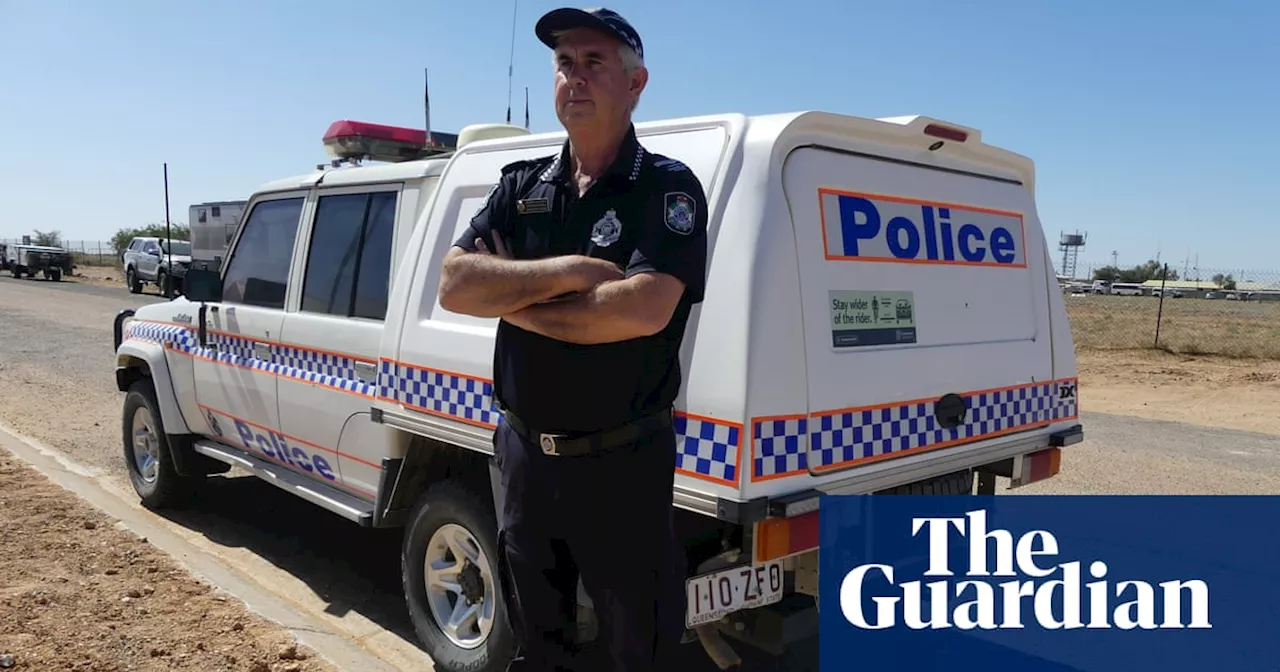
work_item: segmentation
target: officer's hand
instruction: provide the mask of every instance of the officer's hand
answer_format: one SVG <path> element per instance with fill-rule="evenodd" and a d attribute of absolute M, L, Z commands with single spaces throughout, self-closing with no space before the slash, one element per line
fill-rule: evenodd
<path fill-rule="evenodd" d="M 501 236 L 495 233 L 494 237 L 495 245 L 495 249 L 491 251 L 483 239 L 479 237 L 475 238 L 475 243 L 478 249 L 481 253 L 492 254 L 504 259 L 511 259 L 512 257 L 505 244 Z"/>
<path fill-rule="evenodd" d="M 603 282 L 623 279 L 625 275 L 623 269 L 613 262 L 607 260 L 586 256 L 576 256 L 574 262 L 573 269 L 584 289 L 590 289 Z"/>

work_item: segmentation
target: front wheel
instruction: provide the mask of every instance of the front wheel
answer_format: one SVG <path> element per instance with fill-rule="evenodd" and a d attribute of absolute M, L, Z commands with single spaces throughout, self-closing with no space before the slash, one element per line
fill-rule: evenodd
<path fill-rule="evenodd" d="M 165 432 L 150 378 L 143 378 L 133 383 L 126 396 L 123 409 L 123 455 L 131 483 L 144 506 L 153 509 L 179 507 L 189 502 L 202 478 L 181 476 L 176 471 L 171 452 L 170 438 Z"/>
<path fill-rule="evenodd" d="M 446 481 L 430 487 L 417 503 L 406 526 L 402 554 L 402 580 L 409 613 L 417 635 L 438 669 L 444 672 L 499 672 L 505 670 L 515 653 L 516 639 L 510 623 L 498 568 L 497 522 L 492 505 L 458 482 Z"/>

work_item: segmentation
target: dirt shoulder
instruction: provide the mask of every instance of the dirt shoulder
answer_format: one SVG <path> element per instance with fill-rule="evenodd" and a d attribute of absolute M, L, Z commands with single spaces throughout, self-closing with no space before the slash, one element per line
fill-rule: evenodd
<path fill-rule="evenodd" d="M 199 581 L 144 539 L 118 526 L 116 521 L 6 452 L 0 451 L 0 608 L 0 669 L 11 655 L 14 671 L 78 670 L 98 672 L 178 670 L 272 672 L 332 672 L 334 668 L 295 641 L 284 629 L 248 611 L 244 604 Z"/>
<path fill-rule="evenodd" d="M 1080 404 L 1082 410 L 1101 412 L 1280 435 L 1280 361 L 1236 359 L 1201 355 L 1182 355 L 1152 350 L 1118 351 L 1082 350 L 1078 356 L 1080 375 Z"/>
<path fill-rule="evenodd" d="M 77 266 L 75 273 L 72 277 L 78 282 L 100 286 L 125 287 L 123 270 L 117 266 Z M 144 289 L 156 290 L 156 286 L 152 285 Z"/>

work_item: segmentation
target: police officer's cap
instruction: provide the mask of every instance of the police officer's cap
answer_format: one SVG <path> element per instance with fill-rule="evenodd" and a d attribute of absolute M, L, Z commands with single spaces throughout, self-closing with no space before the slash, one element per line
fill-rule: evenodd
<path fill-rule="evenodd" d="M 574 8 L 559 8 L 551 11 L 542 16 L 536 24 L 535 31 L 538 38 L 550 48 L 555 48 L 554 33 L 575 28 L 592 28 L 615 36 L 631 47 L 643 61 L 644 56 L 642 41 L 637 31 L 619 13 L 603 8 L 594 8 L 585 10 Z"/>

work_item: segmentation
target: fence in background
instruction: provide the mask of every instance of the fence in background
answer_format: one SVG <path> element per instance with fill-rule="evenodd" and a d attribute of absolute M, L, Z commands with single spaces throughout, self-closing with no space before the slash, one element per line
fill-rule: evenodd
<path fill-rule="evenodd" d="M 116 253 L 110 241 L 76 240 L 63 240 L 59 245 L 72 253 L 75 265 L 84 266 L 118 266 L 122 259 Z M 0 238 L 0 243 L 9 244 L 20 244 L 23 240 L 19 238 Z"/>
<path fill-rule="evenodd" d="M 1201 280 L 1166 280 L 1162 291 L 1160 279 L 1142 284 L 1139 295 L 1095 294 L 1087 281 L 1063 286 L 1064 297 L 1077 349 L 1158 349 L 1187 354 L 1211 354 L 1235 357 L 1280 359 L 1280 273 L 1249 272 L 1245 281 L 1237 280 L 1240 271 L 1201 271 Z M 1206 279 L 1221 276 L 1218 281 Z"/>
<path fill-rule="evenodd" d="M 1166 280 L 1162 292 L 1160 279 L 1144 283 L 1138 296 L 1092 293 L 1091 282 L 1083 279 L 1063 284 L 1062 289 L 1077 349 L 1158 349 L 1187 354 L 1207 354 L 1252 358 L 1280 359 L 1280 272 L 1198 269 L 1191 279 Z M 76 265 L 119 267 L 120 259 L 109 241 L 71 240 L 61 244 L 73 253 Z M 0 238 L 0 243 L 20 243 L 22 239 Z"/>

